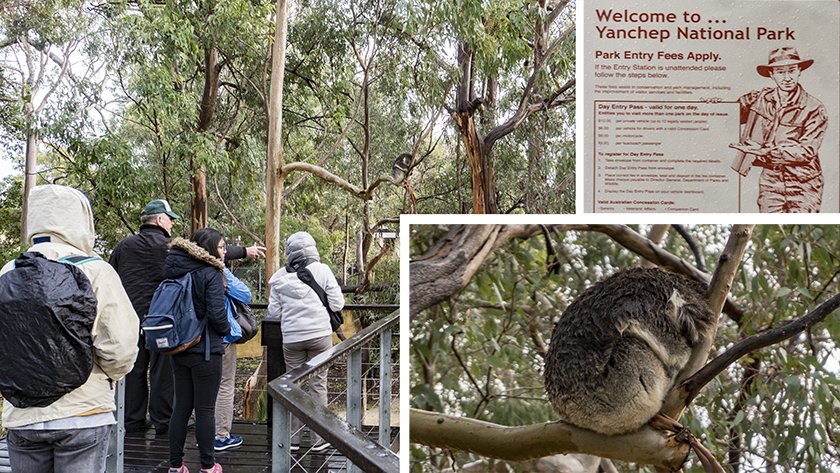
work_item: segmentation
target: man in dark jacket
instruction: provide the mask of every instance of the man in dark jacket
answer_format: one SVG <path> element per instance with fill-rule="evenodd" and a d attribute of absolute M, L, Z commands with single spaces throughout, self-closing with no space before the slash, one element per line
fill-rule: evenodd
<path fill-rule="evenodd" d="M 141 225 L 139 233 L 128 237 L 119 242 L 112 252 L 109 262 L 117 272 L 137 314 L 142 322 L 148 311 L 154 292 L 164 277 L 164 264 L 168 251 L 174 221 L 180 218 L 171 208 L 167 200 L 152 200 L 141 212 Z M 167 434 L 173 405 L 173 384 L 171 358 L 148 351 L 144 345 L 145 340 L 141 335 L 138 342 L 139 352 L 132 371 L 126 376 L 125 391 L 125 428 L 128 433 L 146 430 L 149 426 L 146 419 L 147 409 L 151 423 L 160 435 Z M 248 248 L 233 246 L 228 248 L 230 259 L 249 257 L 254 258 L 264 256 L 264 248 L 256 245 Z"/>

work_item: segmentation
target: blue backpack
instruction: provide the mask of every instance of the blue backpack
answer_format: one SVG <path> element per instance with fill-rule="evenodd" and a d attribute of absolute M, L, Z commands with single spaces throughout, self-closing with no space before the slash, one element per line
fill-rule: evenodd
<path fill-rule="evenodd" d="M 155 291 L 148 312 L 141 325 L 145 338 L 145 346 L 150 351 L 170 355 L 181 353 L 201 342 L 203 336 L 207 339 L 207 326 L 205 320 L 198 320 L 195 313 L 192 294 L 192 281 L 191 272 L 179 278 L 163 280 Z M 205 359 L 209 360 L 209 352 L 210 344 L 206 342 Z"/>

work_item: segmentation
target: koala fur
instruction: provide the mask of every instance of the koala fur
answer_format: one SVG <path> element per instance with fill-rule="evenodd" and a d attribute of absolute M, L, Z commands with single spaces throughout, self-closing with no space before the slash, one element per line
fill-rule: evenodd
<path fill-rule="evenodd" d="M 545 386 L 550 401 L 562 420 L 579 427 L 609 435 L 615 435 L 637 430 L 660 410 L 665 396 L 673 385 L 676 377 L 688 360 L 693 348 L 709 335 L 713 316 L 706 300 L 705 285 L 683 276 L 656 268 L 635 268 L 620 272 L 592 286 L 571 303 L 554 327 L 545 366 Z"/>

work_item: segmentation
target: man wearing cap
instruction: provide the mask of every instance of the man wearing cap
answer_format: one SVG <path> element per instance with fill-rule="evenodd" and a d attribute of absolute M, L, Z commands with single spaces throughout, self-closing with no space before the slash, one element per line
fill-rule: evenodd
<path fill-rule="evenodd" d="M 807 93 L 799 83 L 800 74 L 814 63 L 812 59 L 801 60 L 797 49 L 790 47 L 783 47 L 770 52 L 768 64 L 756 66 L 758 74 L 772 79 L 777 86 L 751 92 L 739 98 L 740 109 L 741 137 L 740 143 L 729 144 L 740 152 L 731 166 L 742 175 L 746 175 L 752 166 L 763 167 L 759 183 L 758 205 L 760 212 L 820 212 L 824 182 L 818 153 L 827 127 L 827 117 L 825 108 L 821 102 Z"/>
<path fill-rule="evenodd" d="M 139 233 L 129 236 L 118 243 L 112 253 L 109 261 L 118 274 L 136 312 L 142 321 L 148 311 L 154 292 L 164 277 L 164 262 L 166 258 L 174 221 L 180 218 L 171 208 L 167 201 L 159 199 L 148 203 L 141 213 Z M 173 375 L 170 357 L 147 351 L 144 345 L 144 337 L 139 337 L 138 344 L 139 352 L 132 371 L 126 376 L 125 391 L 125 428 L 127 432 L 145 431 L 149 426 L 146 420 L 146 410 L 157 434 L 167 434 L 173 405 Z M 264 256 L 265 247 L 253 246 L 248 248 L 238 247 L 228 247 L 230 254 L 226 259 Z"/>

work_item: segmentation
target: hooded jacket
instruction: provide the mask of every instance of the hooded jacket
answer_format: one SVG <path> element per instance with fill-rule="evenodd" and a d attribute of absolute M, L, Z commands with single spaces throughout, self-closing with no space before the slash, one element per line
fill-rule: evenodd
<path fill-rule="evenodd" d="M 280 318 L 284 343 L 294 343 L 331 335 L 332 331 L 328 314 L 319 297 L 311 287 L 301 281 L 295 272 L 288 272 L 284 266 L 276 272 L 269 281 L 270 289 L 268 317 Z M 326 264 L 321 263 L 314 239 L 307 232 L 297 232 L 289 237 L 286 244 L 286 258 L 291 263 L 307 259 L 312 260 L 307 266 L 316 281 L 325 291 L 330 308 L 336 312 L 344 308 L 344 298 L 334 274 Z"/>
<path fill-rule="evenodd" d="M 140 233 L 128 237 L 119 242 L 113 250 L 109 261 L 120 276 L 124 287 L 136 312 L 142 320 L 148 312 L 152 297 L 160 282 L 164 279 L 163 272 L 163 264 L 167 256 L 170 237 L 166 230 L 156 225 L 146 224 L 140 226 Z"/>
<path fill-rule="evenodd" d="M 138 319 L 114 269 L 104 260 L 95 260 L 77 266 L 89 279 L 97 301 L 96 317 L 91 332 L 94 354 L 94 365 L 90 376 L 84 384 L 46 407 L 17 408 L 4 400 L 2 422 L 4 427 L 12 428 L 59 419 L 115 411 L 114 381 L 122 379 L 132 368 L 138 351 L 137 342 L 139 330 Z M 93 250 L 95 234 L 93 216 L 88 199 L 81 192 L 65 186 L 44 185 L 34 187 L 31 192 L 27 217 L 28 243 L 38 237 L 39 243 L 33 245 L 26 251 L 38 251 L 51 260 L 73 255 L 95 256 Z M 0 271 L 1 275 L 12 269 L 14 262 L 9 262 Z"/>
<path fill-rule="evenodd" d="M 170 244 L 170 250 L 164 264 L 164 277 L 168 279 L 181 277 L 188 273 L 192 273 L 193 300 L 197 319 L 206 320 L 209 327 L 209 340 L 203 337 L 199 343 L 185 352 L 204 354 L 206 344 L 210 342 L 210 354 L 224 354 L 222 338 L 230 333 L 230 326 L 227 319 L 225 301 L 224 265 L 222 261 L 209 253 L 203 248 L 191 241 L 181 238 L 174 238 Z"/>

